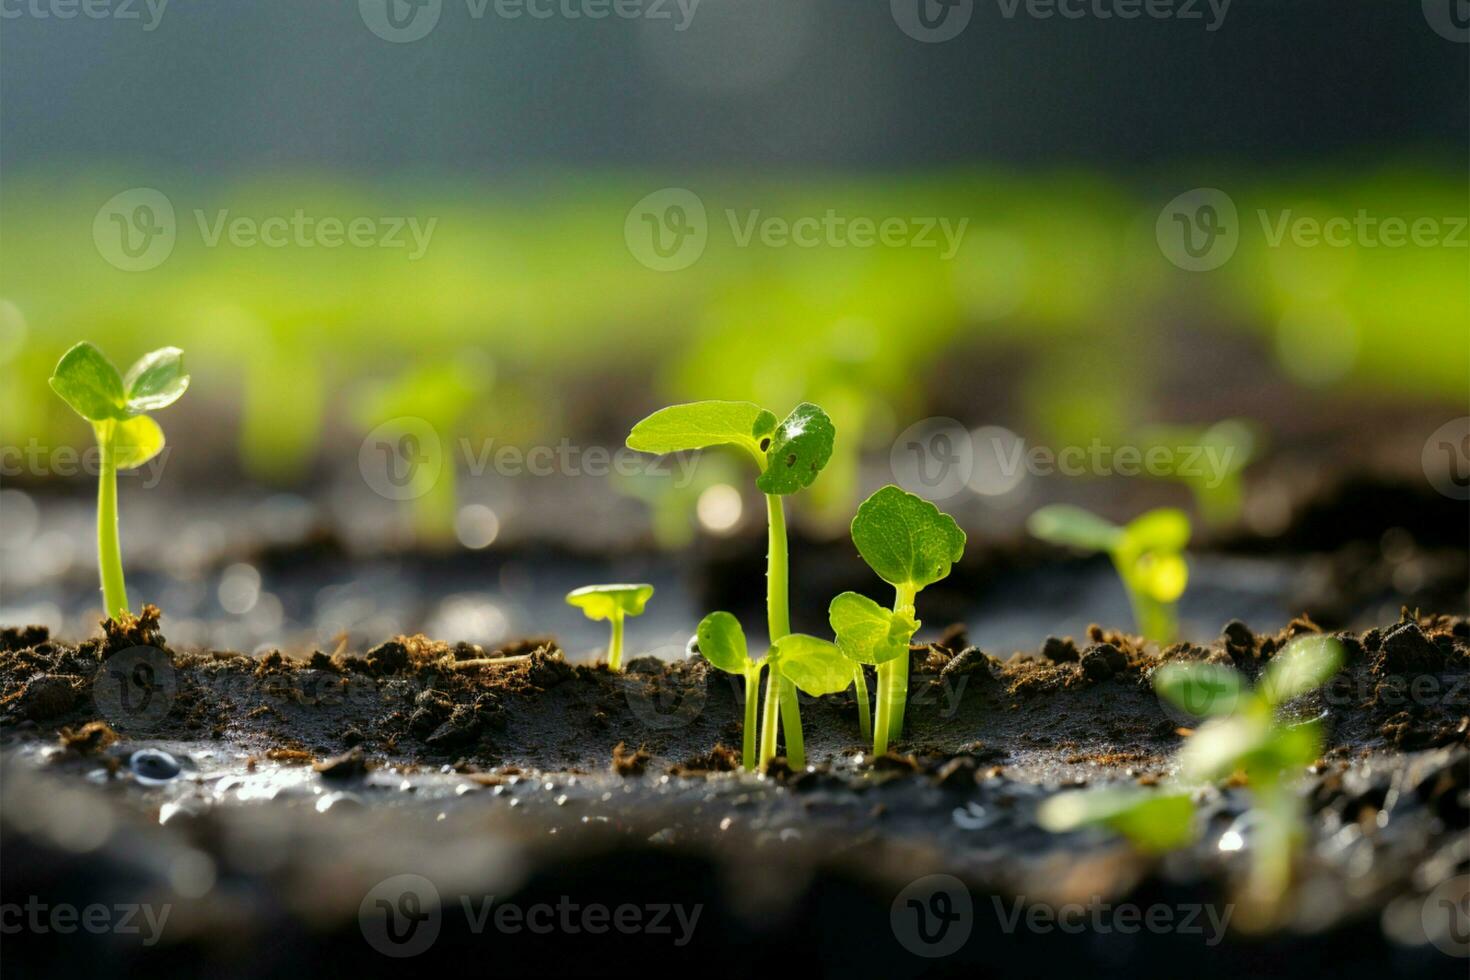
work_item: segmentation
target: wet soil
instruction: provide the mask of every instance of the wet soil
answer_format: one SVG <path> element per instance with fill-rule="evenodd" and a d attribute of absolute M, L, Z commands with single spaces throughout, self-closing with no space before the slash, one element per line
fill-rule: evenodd
<path fill-rule="evenodd" d="M 1092 783 L 1163 781 L 1189 724 L 1154 698 L 1148 677 L 1161 661 L 1193 658 L 1233 664 L 1254 676 L 1291 637 L 1320 629 L 1305 618 L 1266 634 L 1232 621 L 1212 643 L 1156 649 L 1109 628 L 1049 639 L 1004 660 L 971 645 L 960 627 L 915 650 L 906 738 L 885 758 L 866 757 L 851 693 L 803 703 L 810 768 L 796 773 L 779 760 L 765 777 L 732 772 L 740 739 L 741 685 L 697 660 L 632 659 L 625 674 L 569 663 L 550 638 L 490 649 L 402 636 L 366 649 L 255 656 L 171 649 L 152 611 L 75 646 L 35 629 L 0 633 L 0 834 L 4 893 L 170 903 L 176 925 L 156 948 L 107 936 L 110 973 L 263 975 L 323 956 L 354 974 L 390 969 L 361 910 L 384 880 L 411 873 L 432 881 L 441 904 L 440 936 L 413 966 L 452 969 L 467 956 L 515 955 L 508 972 L 616 973 L 675 962 L 724 976 L 767 965 L 864 974 L 1122 972 L 1175 970 L 1182 956 L 1203 976 L 1270 972 L 1362 976 L 1402 970 L 1435 976 L 1461 965 L 1412 934 L 1430 887 L 1470 868 L 1470 625 L 1464 618 L 1413 614 L 1341 637 L 1349 659 L 1335 681 L 1292 707 L 1325 720 L 1330 741 L 1302 785 L 1310 821 L 1290 912 L 1266 934 L 1170 932 L 1140 936 L 1095 927 L 1076 934 L 1016 927 L 1008 910 L 1069 902 L 1228 909 L 1251 846 L 1247 787 L 1230 784 L 1196 794 L 1207 828 L 1197 845 L 1160 859 L 1097 833 L 1050 835 L 1036 824 L 1036 806 L 1060 788 Z M 549 902 L 699 905 L 704 920 L 684 945 L 656 931 L 604 936 L 476 929 L 475 900 L 489 895 L 526 906 Z M 904 896 L 932 873 L 952 874 L 970 897 L 969 940 L 945 959 L 926 959 L 900 925 Z M 6 944 L 9 963 L 56 966 L 97 954 L 98 936 L 25 935 Z"/>

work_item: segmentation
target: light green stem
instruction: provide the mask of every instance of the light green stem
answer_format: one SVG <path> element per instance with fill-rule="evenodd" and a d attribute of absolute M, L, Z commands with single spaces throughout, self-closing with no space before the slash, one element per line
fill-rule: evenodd
<path fill-rule="evenodd" d="M 99 476 L 97 529 L 99 567 L 105 608 L 109 618 L 118 619 L 129 610 L 119 543 L 116 472 L 115 424 L 105 421 L 96 427 L 101 459 Z"/>
<path fill-rule="evenodd" d="M 873 727 L 873 753 L 875 758 L 883 755 L 887 752 L 891 725 L 892 700 L 894 688 L 892 677 L 894 661 L 878 664 L 876 669 L 878 682 L 876 714 Z"/>
<path fill-rule="evenodd" d="M 746 671 L 744 691 L 745 700 L 742 757 L 742 767 L 747 771 L 754 771 L 757 764 L 757 723 L 760 692 L 761 667 L 757 666 Z"/>
<path fill-rule="evenodd" d="M 872 738 L 872 719 L 870 701 L 864 668 L 862 664 L 854 664 L 853 669 L 854 683 L 857 700 L 860 728 L 860 736 L 865 743 Z"/>
<path fill-rule="evenodd" d="M 621 671 L 624 634 L 624 613 L 620 610 L 616 610 L 613 614 L 611 621 L 611 637 L 608 650 L 608 666 L 610 671 L 616 673 Z"/>
<path fill-rule="evenodd" d="M 766 498 L 768 514 L 768 558 L 767 591 L 768 631 L 771 645 L 790 632 L 788 596 L 788 545 L 783 501 L 781 496 L 768 494 Z M 761 757 L 763 765 L 775 756 L 780 727 L 782 690 L 785 686 L 778 670 L 771 669 L 767 683 Z"/>
<path fill-rule="evenodd" d="M 802 727 L 799 711 L 798 694 L 794 684 L 783 682 L 780 695 L 781 713 L 784 724 L 787 762 L 793 770 L 802 770 L 806 765 Z"/>
<path fill-rule="evenodd" d="M 889 663 L 890 670 L 888 695 L 890 703 L 887 737 L 890 742 L 898 741 L 902 736 L 909 681 L 910 664 L 907 650 Z M 911 617 L 915 614 L 916 590 L 909 586 L 897 586 L 893 608 L 895 613 L 902 612 Z M 884 695 L 880 687 L 880 705 Z"/>

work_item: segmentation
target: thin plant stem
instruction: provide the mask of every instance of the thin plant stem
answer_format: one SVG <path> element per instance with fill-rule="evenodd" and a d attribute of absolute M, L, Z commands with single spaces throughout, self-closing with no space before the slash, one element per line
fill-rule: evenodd
<path fill-rule="evenodd" d="M 611 621 L 611 637 L 608 650 L 608 666 L 610 671 L 616 673 L 621 671 L 624 634 L 624 615 L 620 608 L 614 612 Z"/>
<path fill-rule="evenodd" d="M 877 665 L 877 705 L 872 734 L 873 738 L 873 753 L 876 758 L 887 753 L 891 724 L 892 702 L 894 687 L 893 674 L 894 660 Z"/>
<path fill-rule="evenodd" d="M 865 671 L 862 664 L 854 664 L 853 671 L 855 689 L 857 700 L 860 729 L 860 736 L 865 743 L 872 739 L 872 720 L 870 700 Z"/>
<path fill-rule="evenodd" d="M 760 689 L 761 667 L 755 667 L 746 671 L 744 693 L 745 700 L 742 757 L 742 767 L 747 771 L 752 771 L 756 768 L 757 758 L 757 724 Z"/>
<path fill-rule="evenodd" d="M 108 616 L 117 621 L 129 609 L 121 557 L 118 524 L 116 468 L 115 424 L 109 421 L 96 426 L 101 458 L 99 477 L 97 530 L 99 567 L 104 604 Z"/>
<path fill-rule="evenodd" d="M 768 548 L 767 603 L 769 640 L 772 645 L 790 632 L 788 596 L 788 554 L 787 535 L 783 501 L 780 495 L 768 494 L 766 498 L 768 515 Z M 769 673 L 765 697 L 761 758 L 763 765 L 775 756 L 781 716 L 780 706 L 784 684 L 778 669 L 772 668 Z"/>
<path fill-rule="evenodd" d="M 786 757 L 791 769 L 802 770 L 806 765 L 802 727 L 799 711 L 798 693 L 794 684 L 783 683 L 780 694 L 781 712 L 785 730 Z"/>
<path fill-rule="evenodd" d="M 776 756 L 776 740 L 779 722 L 780 677 L 779 672 L 774 666 L 767 670 L 766 695 L 763 710 L 759 763 L 762 769 Z M 772 694 L 773 689 L 777 692 Z"/>
<path fill-rule="evenodd" d="M 901 655 L 889 663 L 891 670 L 889 678 L 890 689 L 889 696 L 891 704 L 887 737 L 890 742 L 899 740 L 902 736 L 909 680 L 910 658 L 906 649 Z M 916 590 L 908 586 L 898 586 L 896 590 L 893 612 L 914 616 L 915 610 Z"/>

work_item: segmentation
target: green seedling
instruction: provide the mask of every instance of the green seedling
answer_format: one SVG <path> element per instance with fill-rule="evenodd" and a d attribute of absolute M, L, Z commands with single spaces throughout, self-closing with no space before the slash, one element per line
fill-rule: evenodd
<path fill-rule="evenodd" d="M 1242 775 L 1253 799 L 1253 859 L 1245 893 L 1256 916 L 1264 921 L 1272 918 L 1290 883 L 1292 856 L 1304 836 L 1300 802 L 1294 789 L 1295 778 L 1320 756 L 1324 737 L 1317 719 L 1294 723 L 1281 710 L 1286 703 L 1327 683 L 1343 664 L 1342 646 L 1328 636 L 1299 637 L 1270 661 L 1254 689 L 1230 666 L 1206 663 L 1171 663 L 1159 668 L 1152 677 L 1158 695 L 1190 715 L 1209 718 L 1187 740 L 1179 754 L 1179 774 L 1186 781 L 1214 782 L 1236 774 Z M 1221 847 L 1241 847 L 1240 840 Z"/>
<path fill-rule="evenodd" d="M 1182 553 L 1191 536 L 1191 525 L 1184 512 L 1167 507 L 1149 511 L 1121 528 L 1083 509 L 1069 505 L 1051 505 L 1035 511 L 1027 521 L 1030 532 L 1042 540 L 1087 551 L 1108 553 L 1128 593 L 1139 631 L 1162 646 L 1174 641 L 1177 631 L 1176 604 L 1188 582 L 1188 569 Z"/>
<path fill-rule="evenodd" d="M 762 670 L 770 669 L 768 688 L 779 683 L 787 693 L 779 698 L 788 762 L 795 770 L 805 768 L 804 742 L 796 690 L 815 696 L 838 693 L 853 682 L 849 663 L 833 643 L 804 634 L 788 633 L 774 642 L 763 657 L 753 660 L 749 655 L 745 636 L 737 618 L 720 610 L 703 618 L 694 637 L 699 651 L 715 668 L 744 678 L 745 698 L 742 765 L 749 772 L 770 759 L 756 757 L 757 707 Z M 774 700 L 766 699 L 762 730 L 767 733 L 778 724 Z"/>
<path fill-rule="evenodd" d="M 888 744 L 901 736 L 908 689 L 910 640 L 920 624 L 915 617 L 915 601 L 920 590 L 946 577 L 963 552 L 967 537 L 952 518 L 927 501 L 892 485 L 880 489 L 861 504 L 851 524 L 851 536 L 865 562 L 885 581 L 896 589 L 892 610 L 856 593 L 846 592 L 833 599 L 828 616 L 840 650 L 851 663 L 857 687 L 860 723 L 867 738 L 869 710 L 864 665 L 875 666 L 878 681 L 876 714 L 871 727 L 874 756 L 885 754 Z"/>
<path fill-rule="evenodd" d="M 1042 827 L 1055 833 L 1065 833 L 1089 827 L 1100 827 L 1123 835 L 1140 850 L 1150 853 L 1162 853 L 1187 845 L 1197 838 L 1194 806 L 1188 793 L 1171 791 L 1151 791 L 1133 787 L 1110 787 L 1100 789 L 1062 792 L 1045 801 L 1038 811 L 1038 821 Z"/>
<path fill-rule="evenodd" d="M 788 548 L 783 498 L 811 485 L 832 455 L 835 429 L 827 414 L 815 404 L 801 403 L 779 424 L 774 414 L 749 402 L 705 401 L 662 408 L 635 425 L 627 439 L 629 449 L 658 454 L 698 450 L 719 446 L 732 446 L 748 454 L 758 469 L 757 486 L 766 497 L 768 522 L 767 615 L 770 640 L 773 645 L 790 632 L 788 592 Z M 767 685 L 764 713 L 773 722 L 762 729 L 761 764 L 774 757 L 782 716 L 795 717 L 796 696 L 779 672 L 772 672 Z"/>
<path fill-rule="evenodd" d="M 1162 471 L 1150 467 L 1149 473 L 1183 483 L 1193 495 L 1200 515 L 1207 524 L 1218 528 L 1238 520 L 1243 507 L 1243 472 L 1257 455 L 1260 439 L 1256 426 L 1244 419 L 1227 419 L 1206 427 L 1170 426 L 1149 427 L 1138 434 L 1140 448 L 1146 457 L 1160 449 L 1165 450 L 1159 457 L 1165 461 Z"/>
<path fill-rule="evenodd" d="M 116 471 L 130 469 L 145 464 L 163 450 L 165 441 L 162 429 L 147 413 L 169 406 L 183 395 L 189 384 L 189 376 L 184 372 L 182 350 L 166 346 L 143 356 L 122 376 L 97 347 L 85 342 L 73 346 L 59 361 L 49 381 L 51 388 L 79 415 L 91 423 L 100 453 L 97 532 L 99 568 L 106 615 L 116 620 L 129 610 L 121 558 L 118 525 Z"/>
<path fill-rule="evenodd" d="M 581 608 L 588 619 L 595 621 L 611 621 L 611 632 L 607 659 L 609 670 L 616 673 L 621 671 L 624 642 L 624 624 L 626 616 L 640 616 L 654 592 L 653 586 L 646 584 L 606 584 L 581 587 L 569 593 L 565 598 L 568 604 Z"/>

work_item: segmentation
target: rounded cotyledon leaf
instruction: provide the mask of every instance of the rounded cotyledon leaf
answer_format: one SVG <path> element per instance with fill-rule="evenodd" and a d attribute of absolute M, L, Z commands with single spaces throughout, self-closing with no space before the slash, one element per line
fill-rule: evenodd
<path fill-rule="evenodd" d="M 832 455 L 835 437 L 835 427 L 825 411 L 812 403 L 801 403 L 774 430 L 766 453 L 767 467 L 756 482 L 762 493 L 777 495 L 792 494 L 811 485 Z"/>
<path fill-rule="evenodd" d="M 49 381 L 51 387 L 78 415 L 93 422 L 127 418 L 129 414 L 126 404 L 123 381 L 116 369 L 100 350 L 90 343 L 82 342 L 72 347 L 59 361 Z"/>
<path fill-rule="evenodd" d="M 836 638 L 836 645 L 846 658 L 857 663 L 876 665 L 890 661 L 908 653 L 910 640 L 920 624 L 908 614 L 887 609 L 865 596 L 852 592 L 845 592 L 836 597 L 829 606 L 829 621 Z"/>
<path fill-rule="evenodd" d="M 865 562 L 884 580 L 897 587 L 909 587 L 919 590 L 946 577 L 963 553 L 967 537 L 953 519 L 926 500 L 892 485 L 879 489 L 861 505 L 851 524 L 852 538 Z"/>
<path fill-rule="evenodd" d="M 798 689 L 811 696 L 819 696 L 841 692 L 853 683 L 853 667 L 833 643 L 806 634 L 794 633 L 780 638 L 771 648 L 770 658 L 782 675 L 793 682 Z"/>
<path fill-rule="evenodd" d="M 773 414 L 752 403 L 733 401 L 703 401 L 672 406 L 657 411 L 635 424 L 626 441 L 628 447 L 637 451 L 661 454 L 701 449 L 721 445 L 735 445 L 745 449 L 758 459 L 763 460 L 777 421 Z"/>
<path fill-rule="evenodd" d="M 1137 554 L 1153 552 L 1176 553 L 1187 547 L 1191 534 L 1191 524 L 1185 512 L 1175 508 L 1157 508 L 1142 515 L 1125 526 L 1122 530 L 1121 548 Z"/>
<path fill-rule="evenodd" d="M 749 657 L 747 644 L 741 625 L 735 616 L 728 612 L 718 611 L 706 616 L 697 627 L 696 638 L 699 653 L 715 667 L 727 673 L 744 674 L 753 664 Z"/>
<path fill-rule="evenodd" d="M 582 609 L 588 618 L 594 620 L 607 620 L 620 611 L 626 615 L 636 616 L 642 613 L 648 600 L 654 593 L 653 585 L 641 584 L 609 584 L 585 586 L 567 594 L 565 602 Z"/>
<path fill-rule="evenodd" d="M 186 391 L 191 378 L 183 370 L 183 353 L 178 347 L 164 347 L 145 355 L 132 365 L 122 380 L 128 409 L 131 413 L 140 414 L 163 408 L 173 403 Z"/>
<path fill-rule="evenodd" d="M 1062 504 L 1044 506 L 1034 512 L 1027 521 L 1028 530 L 1036 537 L 1051 543 L 1092 551 L 1110 552 L 1123 537 L 1123 529 L 1079 507 Z"/>
<path fill-rule="evenodd" d="M 117 469 L 129 469 L 141 466 L 159 454 L 164 449 L 165 439 L 160 426 L 151 418 L 145 415 L 140 415 L 113 422 L 112 448 Z"/>
<path fill-rule="evenodd" d="M 1321 686 L 1333 678 L 1341 668 L 1344 658 L 1341 644 L 1332 637 L 1324 635 L 1307 635 L 1295 639 L 1283 650 L 1275 654 L 1263 672 L 1257 688 L 1270 704 L 1279 705 Z"/>
<path fill-rule="evenodd" d="M 1241 697 L 1247 693 L 1243 676 L 1233 668 L 1225 665 L 1200 662 L 1171 662 L 1160 667 L 1152 674 L 1152 684 L 1158 695 L 1189 715 L 1199 717 L 1226 715 L 1233 713 Z"/>
<path fill-rule="evenodd" d="M 1122 834 L 1146 851 L 1163 852 L 1188 844 L 1195 838 L 1195 809 L 1188 793 L 1156 792 L 1126 788 L 1104 788 L 1091 790 L 1061 792 L 1045 801 L 1037 811 L 1037 820 L 1042 827 L 1054 833 L 1066 833 L 1090 826 L 1103 826 Z"/>

